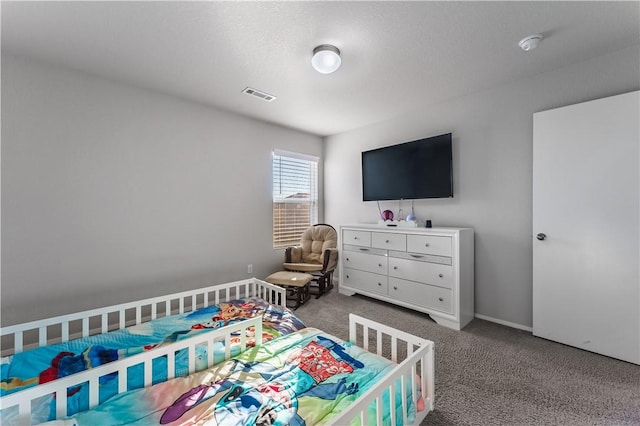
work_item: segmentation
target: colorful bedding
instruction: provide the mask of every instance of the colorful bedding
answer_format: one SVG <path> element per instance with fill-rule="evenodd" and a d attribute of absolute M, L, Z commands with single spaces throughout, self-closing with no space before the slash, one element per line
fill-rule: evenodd
<path fill-rule="evenodd" d="M 191 312 L 157 319 L 125 329 L 78 339 L 63 343 L 41 347 L 1 359 L 1 396 L 72 374 L 148 350 L 158 346 L 187 338 L 197 334 L 257 315 L 263 315 L 263 342 L 304 328 L 304 324 L 290 312 L 281 310 L 259 298 L 246 298 L 204 308 Z M 153 383 L 166 379 L 166 359 L 161 359 L 153 365 Z M 176 375 L 185 375 L 188 370 L 188 361 L 186 351 L 178 357 L 176 364 Z M 129 374 L 128 388 L 142 387 L 142 369 L 138 374 Z M 200 370 L 206 367 L 206 354 L 200 352 L 196 357 L 196 369 Z M 115 385 L 113 391 L 101 391 L 101 401 L 115 394 Z M 224 348 L 219 344 L 215 349 L 216 353 L 224 354 Z M 232 345 L 232 353 L 239 353 L 239 345 Z M 248 345 L 252 345 L 254 336 L 247 336 Z M 102 379 L 105 386 L 109 381 L 109 376 Z"/>
<path fill-rule="evenodd" d="M 320 425 L 328 422 L 388 373 L 396 364 L 313 328 L 308 328 L 271 341 L 243 353 L 219 365 L 195 374 L 117 395 L 92 410 L 80 413 L 70 418 L 52 422 L 51 425 L 176 425 L 189 424 L 228 425 Z M 407 394 L 410 422 L 415 418 L 415 406 L 410 387 Z M 396 398 L 400 412 L 400 390 Z M 387 412 L 385 424 L 390 424 Z M 383 398 L 389 399 L 388 390 Z"/>

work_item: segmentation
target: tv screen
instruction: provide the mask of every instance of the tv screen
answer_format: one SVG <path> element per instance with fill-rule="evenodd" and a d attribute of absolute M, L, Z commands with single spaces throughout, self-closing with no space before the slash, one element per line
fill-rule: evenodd
<path fill-rule="evenodd" d="M 362 152 L 362 171 L 363 201 L 439 198 L 453 197 L 452 156 L 452 142 L 451 133 L 441 135 Z"/>

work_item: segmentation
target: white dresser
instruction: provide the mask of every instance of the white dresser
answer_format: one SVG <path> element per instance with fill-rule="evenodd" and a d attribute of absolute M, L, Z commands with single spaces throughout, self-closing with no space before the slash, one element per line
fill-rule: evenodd
<path fill-rule="evenodd" d="M 361 294 L 429 314 L 438 324 L 459 330 L 474 318 L 474 234 L 472 228 L 398 228 L 370 225 L 350 225 L 340 227 L 340 246 L 341 244 L 339 292 L 346 295 Z"/>

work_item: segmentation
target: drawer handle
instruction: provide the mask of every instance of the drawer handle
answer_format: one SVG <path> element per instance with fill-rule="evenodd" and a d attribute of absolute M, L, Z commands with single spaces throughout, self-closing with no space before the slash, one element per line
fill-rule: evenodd
<path fill-rule="evenodd" d="M 397 286 L 394 286 L 393 289 L 396 290 L 397 290 Z"/>
<path fill-rule="evenodd" d="M 351 259 L 347 258 L 346 257 L 346 261 L 349 261 Z"/>
<path fill-rule="evenodd" d="M 412 254 L 409 256 L 416 258 L 422 258 L 425 256 Z"/>
<path fill-rule="evenodd" d="M 382 284 L 380 283 L 378 283 L 378 286 L 382 286 Z"/>
<path fill-rule="evenodd" d="M 369 251 L 369 249 L 367 248 L 361 248 L 358 250 L 365 251 Z"/>
<path fill-rule="evenodd" d="M 389 243 L 389 242 L 388 238 L 386 241 L 385 239 L 385 243 Z"/>
<path fill-rule="evenodd" d="M 441 297 L 440 297 L 437 299 L 441 302 L 445 300 Z"/>
<path fill-rule="evenodd" d="M 382 267 L 382 264 L 378 264 L 378 267 Z"/>
<path fill-rule="evenodd" d="M 396 266 L 393 267 L 394 270 L 398 270 L 398 267 Z"/>
<path fill-rule="evenodd" d="M 429 243 L 427 243 L 426 242 L 425 247 L 429 247 Z"/>
<path fill-rule="evenodd" d="M 358 237 L 356 236 L 354 236 L 354 240 L 358 240 Z"/>
<path fill-rule="evenodd" d="M 346 278 L 349 279 L 350 278 L 349 275 L 346 275 Z"/>
<path fill-rule="evenodd" d="M 437 275 L 440 277 L 438 278 L 442 278 L 445 276 L 442 274 Z"/>

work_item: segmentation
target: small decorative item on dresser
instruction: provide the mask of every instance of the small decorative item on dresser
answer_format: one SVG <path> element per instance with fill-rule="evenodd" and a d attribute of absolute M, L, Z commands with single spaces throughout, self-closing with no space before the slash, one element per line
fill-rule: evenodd
<path fill-rule="evenodd" d="M 432 228 L 432 221 L 430 220 L 426 220 L 425 225 L 426 228 Z"/>
<path fill-rule="evenodd" d="M 412 199 L 412 203 L 411 212 L 406 218 L 407 221 L 416 221 L 417 218 L 416 217 L 414 209 L 414 204 Z"/>
<path fill-rule="evenodd" d="M 384 210 L 381 215 L 382 220 L 393 220 L 394 216 L 393 212 L 390 210 Z"/>

